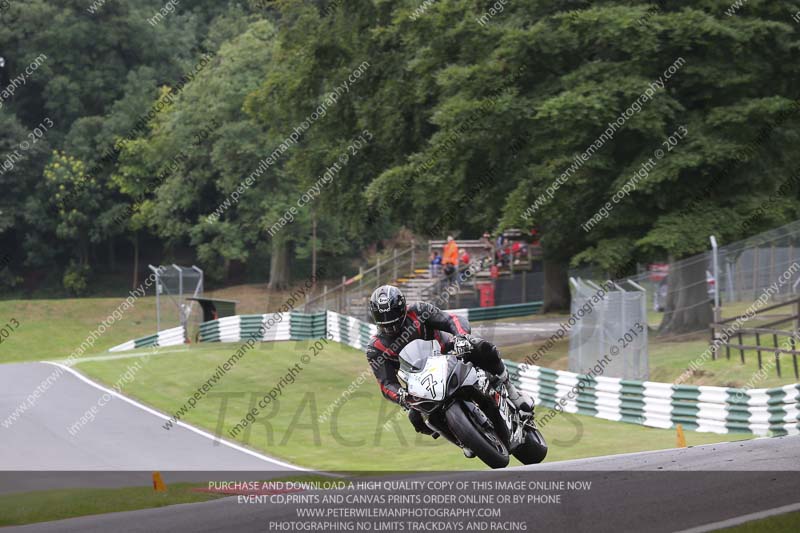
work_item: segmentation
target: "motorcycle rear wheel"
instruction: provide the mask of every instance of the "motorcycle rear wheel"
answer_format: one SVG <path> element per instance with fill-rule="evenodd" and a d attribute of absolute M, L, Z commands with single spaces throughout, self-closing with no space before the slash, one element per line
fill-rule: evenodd
<path fill-rule="evenodd" d="M 450 429 L 463 445 L 471 450 L 486 464 L 492 468 L 505 468 L 509 462 L 509 454 L 506 446 L 495 433 L 476 426 L 472 419 L 466 412 L 466 407 L 459 401 L 449 407 L 445 414 Z"/>

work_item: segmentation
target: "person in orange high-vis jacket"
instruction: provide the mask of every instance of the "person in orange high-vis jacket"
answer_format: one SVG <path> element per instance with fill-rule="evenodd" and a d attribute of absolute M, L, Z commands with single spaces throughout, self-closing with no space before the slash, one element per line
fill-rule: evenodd
<path fill-rule="evenodd" d="M 454 281 L 458 263 L 458 248 L 457 244 L 452 236 L 448 236 L 447 243 L 444 247 L 443 254 L 443 271 L 445 275 L 450 281 Z"/>
<path fill-rule="evenodd" d="M 442 262 L 446 265 L 449 264 L 455 266 L 458 264 L 458 246 L 453 237 L 448 235 L 447 243 L 444 247 L 443 254 L 443 258 Z"/>

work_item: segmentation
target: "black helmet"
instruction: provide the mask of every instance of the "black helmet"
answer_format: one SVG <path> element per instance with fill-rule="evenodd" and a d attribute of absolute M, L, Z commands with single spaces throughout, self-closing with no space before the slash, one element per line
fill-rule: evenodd
<path fill-rule="evenodd" d="M 380 330 L 388 332 L 398 332 L 407 313 L 406 301 L 402 292 L 396 287 L 389 285 L 384 285 L 379 287 L 372 293 L 369 303 L 369 310 L 373 320 Z"/>

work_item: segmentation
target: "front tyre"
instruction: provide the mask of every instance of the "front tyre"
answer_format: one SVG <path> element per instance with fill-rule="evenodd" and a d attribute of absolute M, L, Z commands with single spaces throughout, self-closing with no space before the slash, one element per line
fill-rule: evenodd
<path fill-rule="evenodd" d="M 548 448 L 544 438 L 538 429 L 529 427 L 526 429 L 524 442 L 516 448 L 513 452 L 514 457 L 525 465 L 536 464 L 541 463 L 547 455 Z"/>
<path fill-rule="evenodd" d="M 465 411 L 466 407 L 460 402 L 455 402 L 445 413 L 448 425 L 453 434 L 457 437 L 461 444 L 471 450 L 486 464 L 492 468 L 505 468 L 509 462 L 509 452 L 504 444 L 492 429 L 479 427 Z"/>

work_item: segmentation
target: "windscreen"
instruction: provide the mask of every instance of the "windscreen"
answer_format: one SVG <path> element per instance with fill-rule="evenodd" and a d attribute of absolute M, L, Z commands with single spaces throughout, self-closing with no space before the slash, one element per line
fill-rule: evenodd
<path fill-rule="evenodd" d="M 400 359 L 400 365 L 401 369 L 410 372 L 418 372 L 424 369 L 427 359 L 432 355 L 440 353 L 437 341 L 429 341 L 418 339 L 411 342 L 405 347 L 401 351 L 399 355 Z"/>

